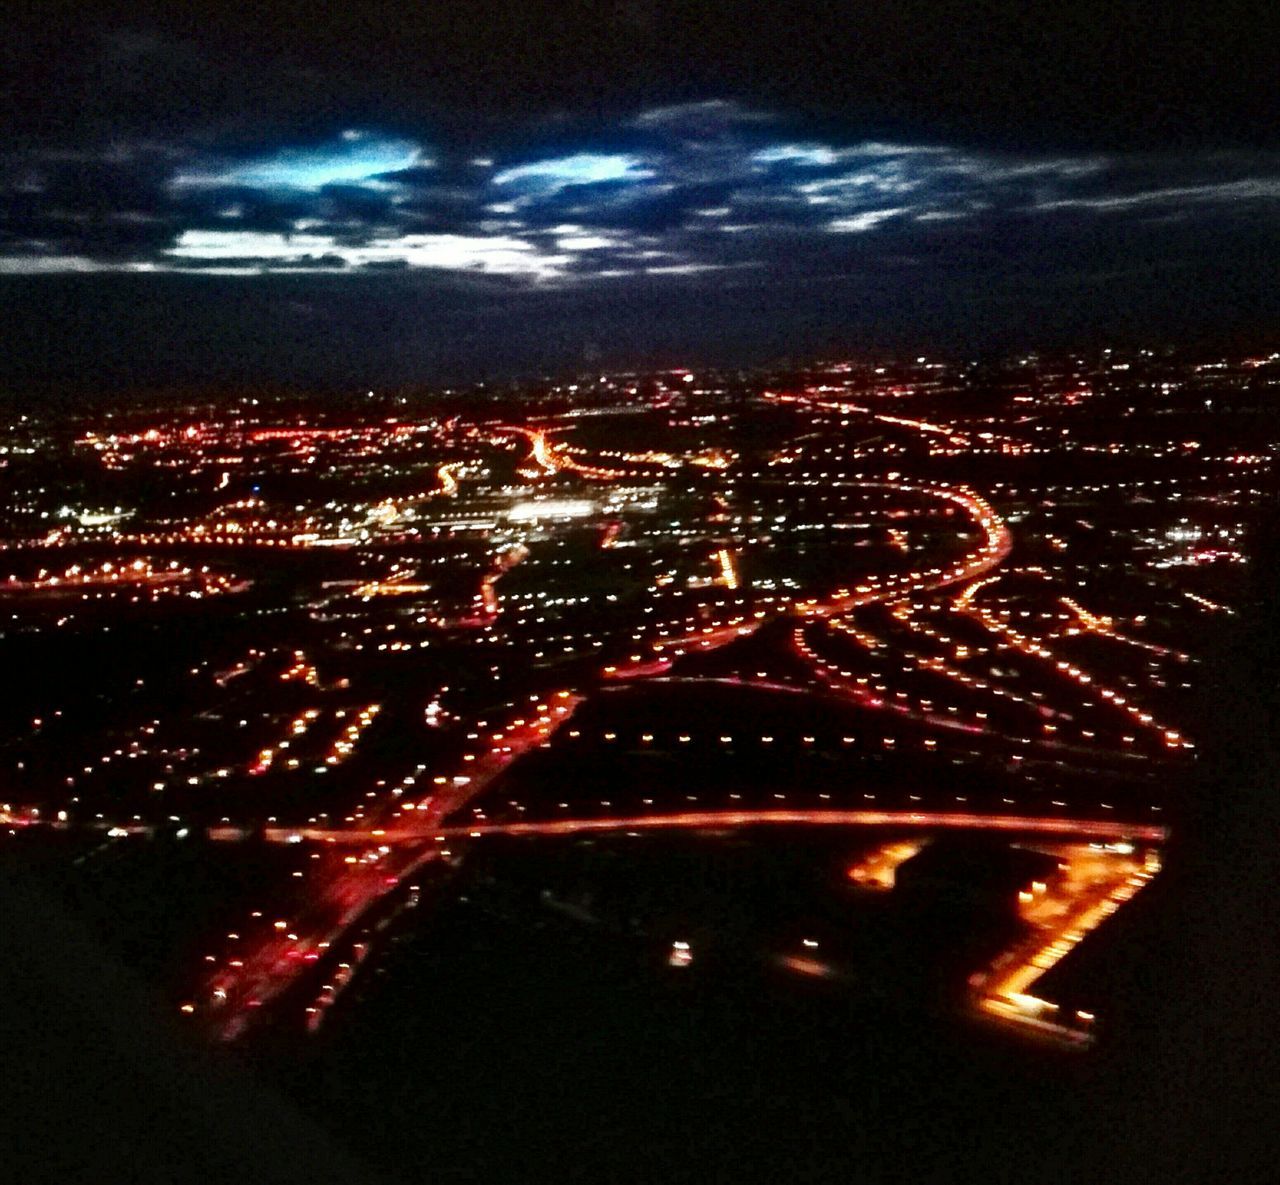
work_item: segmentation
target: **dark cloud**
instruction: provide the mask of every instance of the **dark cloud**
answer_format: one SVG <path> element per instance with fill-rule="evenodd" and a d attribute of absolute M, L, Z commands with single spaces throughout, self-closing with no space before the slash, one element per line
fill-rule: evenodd
<path fill-rule="evenodd" d="M 349 121 L 392 129 L 430 124 L 459 146 L 486 141 L 531 118 L 551 123 L 561 112 L 608 122 L 685 103 L 701 102 L 692 131 L 709 138 L 717 133 L 717 99 L 765 110 L 796 112 L 837 134 L 854 132 L 1034 151 L 1206 147 L 1228 141 L 1244 146 L 1280 146 L 1271 93 L 1280 65 L 1274 6 L 1255 0 L 1167 6 L 1136 0 L 861 0 L 856 4 L 681 0 L 637 5 L 581 0 L 473 0 L 463 5 L 389 0 L 319 7 L 303 0 L 262 0 L 252 6 L 184 0 L 47 0 L 40 5 L 10 5 L 0 23 L 0 100 L 10 140 L 83 140 L 87 135 L 203 133 L 252 139 L 330 133 Z M 636 130 L 662 127 L 660 113 Z"/>
<path fill-rule="evenodd" d="M 896 316 L 935 326 L 977 307 L 966 289 L 1012 325 L 1019 319 L 1015 288 L 1027 309 L 1063 290 L 1116 316 L 1100 276 L 1169 320 L 1168 293 L 1150 294 L 1153 274 L 1231 277 L 1213 315 L 1259 317 L 1276 303 L 1269 271 L 1280 199 L 1280 135 L 1270 109 L 1274 47 L 1263 10 L 1225 0 L 1212 13 L 1151 15 L 1145 6 L 870 2 L 836 13 L 827 5 L 586 4 L 577 0 L 315 7 L 272 0 L 251 7 L 135 0 L 127 6 L 69 5 L 64 18 L 6 13 L 0 25 L 0 276 L 92 275 L 69 283 L 149 283 L 169 293 L 188 275 L 203 295 L 221 283 L 236 300 L 286 283 L 315 289 L 292 295 L 360 336 L 352 299 L 485 308 L 468 341 L 490 324 L 494 303 L 573 310 L 598 327 L 614 315 L 661 336 L 699 325 L 707 340 L 743 333 L 856 319 L 891 329 Z M 95 315 L 144 317 L 90 302 Z"/>
<path fill-rule="evenodd" d="M 436 152 L 431 128 L 409 133 L 347 127 L 326 137 L 246 145 L 186 138 L 11 151 L 0 166 L 0 217 L 11 254 L 0 253 L 0 270 L 28 272 L 35 258 L 46 271 L 120 268 L 254 270 L 397 268 L 505 274 L 539 284 L 581 282 L 595 272 L 648 274 L 656 265 L 693 271 L 746 263 L 777 264 L 781 240 L 789 263 L 812 259 L 823 271 L 866 252 L 890 254 L 904 235 L 919 258 L 938 257 L 937 244 L 986 237 L 1004 251 L 1040 252 L 1045 244 L 1088 233 L 1093 221 L 1186 219 L 1204 225 L 1249 211 L 1275 211 L 1280 200 L 1280 153 L 1235 150 L 1195 153 L 1012 153 L 937 144 L 840 138 L 729 100 L 647 109 L 617 122 L 615 141 L 597 119 L 575 140 L 573 123 L 560 119 L 554 147 L 509 152 L 499 143 L 468 159 Z"/>

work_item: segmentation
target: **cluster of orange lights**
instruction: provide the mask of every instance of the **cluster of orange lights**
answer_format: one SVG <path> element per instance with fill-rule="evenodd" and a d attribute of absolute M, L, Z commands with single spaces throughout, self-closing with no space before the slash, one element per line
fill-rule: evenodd
<path fill-rule="evenodd" d="M 840 588 L 825 601 L 808 601 L 797 603 L 796 610 L 802 614 L 816 616 L 848 611 L 857 606 L 946 586 L 979 576 L 1000 564 L 1008 554 L 1012 545 L 1012 537 L 1004 521 L 983 498 L 971 491 L 960 487 L 906 483 L 864 482 L 865 487 L 917 493 L 939 498 L 957 505 L 969 514 L 984 535 L 981 545 L 961 558 L 953 568 L 938 567 L 869 578 L 853 589 Z"/>
<path fill-rule="evenodd" d="M 223 1031 L 233 1036 L 243 1022 L 243 1010 L 262 1006 L 311 964 L 326 958 L 323 986 L 306 1009 L 308 1027 L 314 1028 L 351 981 L 371 949 L 356 927 L 372 906 L 425 860 L 449 856 L 448 849 L 426 846 L 490 835 L 551 835 L 671 827 L 710 828 L 782 823 L 892 827 L 894 834 L 920 837 L 888 841 L 845 870 L 850 883 L 872 891 L 892 889 L 897 869 L 928 843 L 928 828 L 964 828 L 1112 839 L 1126 833 L 1114 822 L 923 811 L 809 810 L 650 812 L 631 817 L 499 823 L 485 818 L 483 799 L 460 824 L 456 815 L 527 751 L 544 745 L 575 710 L 581 698 L 568 689 L 524 702 L 499 723 L 475 722 L 471 749 L 459 755 L 456 773 L 431 775 L 431 793 L 423 794 L 423 765 L 394 787 L 367 791 L 364 801 L 347 806 L 346 825 L 330 826 L 326 814 L 310 826 L 266 828 L 266 839 L 327 845 L 307 854 L 322 874 L 307 882 L 308 896 L 289 917 L 257 910 L 254 919 L 267 936 L 259 951 L 232 956 L 210 982 L 212 1008 L 229 1001 L 240 1012 Z M 870 653 L 887 652 L 911 667 L 949 682 L 941 694 L 988 693 L 1027 711 L 1029 735 L 1010 738 L 1025 744 L 1042 743 L 1059 725 L 1043 723 L 1056 714 L 1036 701 L 950 663 L 970 658 L 971 647 L 958 645 L 943 658 L 890 644 L 851 620 L 858 608 L 884 603 L 909 630 L 949 647 L 952 639 L 915 618 L 904 597 L 953 586 L 964 588 L 950 606 L 996 637 L 989 650 L 1005 649 L 1051 664 L 1055 672 L 1122 713 L 1127 721 L 1158 734 L 1168 748 L 1192 748 L 1191 744 L 1125 696 L 1097 684 L 1084 670 L 1052 653 L 1042 638 L 1020 633 L 976 598 L 1009 554 L 1013 540 L 1006 522 L 982 496 L 963 486 L 901 479 L 897 472 L 875 481 L 850 472 L 840 485 L 941 501 L 962 534 L 940 558 L 917 559 L 911 553 L 929 535 L 892 526 L 886 532 L 904 570 L 881 575 L 845 575 L 849 585 L 793 602 L 790 597 L 747 599 L 738 567 L 741 543 L 724 544 L 726 535 L 709 544 L 715 576 L 699 581 L 739 595 L 718 594 L 689 618 L 656 628 L 653 617 L 643 619 L 630 636 L 631 654 L 602 670 L 604 679 L 643 678 L 667 673 L 679 657 L 735 643 L 790 607 L 793 647 L 818 679 L 868 707 L 896 712 L 933 726 L 976 734 L 993 733 L 983 709 L 961 718 L 955 705 L 935 710 L 931 699 L 886 687 L 879 672 L 861 675 L 813 649 L 822 636 L 837 643 L 829 655 L 849 651 L 838 633 Z M 1035 981 L 1153 877 L 1160 864 L 1153 852 L 1139 867 L 1130 868 L 1099 897 L 1094 884 L 1076 901 L 1064 901 L 1059 918 L 1041 925 L 1044 902 L 1058 890 L 1042 886 L 1026 890 L 1024 920 L 1039 920 L 1035 942 L 973 981 L 982 1010 L 1023 1024 L 1054 1025 L 1054 1006 L 1028 994 Z M 517 474 L 534 482 L 562 474 L 597 482 L 637 477 L 655 481 L 689 465 L 708 472 L 727 493 L 733 488 L 717 478 L 740 459 L 728 450 L 708 446 L 695 453 L 589 451 L 562 442 L 567 429 L 488 423 L 464 429 L 463 438 L 506 446 L 518 460 Z M 128 538 L 133 542 L 232 544 L 291 548 L 354 543 L 356 538 L 321 538 L 308 520 L 258 518 L 259 502 L 248 501 L 227 507 L 197 524 Z M 831 397 L 827 389 L 764 398 L 919 433 L 932 454 L 995 452 L 1016 456 L 1048 450 L 983 431 L 970 435 L 946 423 L 881 413 L 871 406 Z M 391 424 L 373 427 L 266 427 L 233 432 L 235 447 L 282 442 L 297 451 L 314 451 L 326 441 L 380 445 L 428 430 L 422 425 Z M 221 427 L 193 426 L 82 439 L 115 467 L 142 449 L 195 450 L 230 435 Z M 387 527 L 407 507 L 430 498 L 457 496 L 469 462 L 433 460 L 422 485 L 436 484 L 426 492 L 383 500 L 369 511 L 369 521 Z M 106 564 L 92 573 L 73 568 L 40 584 L 10 581 L 0 591 L 106 584 L 178 581 L 192 576 L 190 569 L 151 570 L 139 565 L 131 576 Z M 319 759 L 330 768 L 349 759 L 381 709 L 373 703 L 323 715 L 341 721 L 339 735 Z M 287 752 L 323 716 L 320 709 L 310 708 L 293 717 L 282 740 L 260 751 L 247 772 L 255 776 L 299 761 Z M 1063 597 L 1060 603 L 1073 615 L 1062 634 L 1094 633 L 1179 658 L 1175 651 L 1117 633 L 1115 622 Z M 468 621 L 495 635 L 500 605 L 495 586 L 516 553 L 510 551 L 481 577 L 476 602 Z M 430 590 L 392 568 L 390 576 L 355 585 L 355 597 L 408 596 Z M 614 548 L 626 529 L 625 547 L 641 544 L 642 525 L 620 519 L 603 526 L 600 547 Z M 318 671 L 301 650 L 279 679 L 320 688 Z M 800 974 L 827 976 L 831 970 L 808 950 L 780 957 L 783 964 Z M 667 591 L 676 578 L 673 570 L 649 577 L 655 601 L 668 605 L 688 592 L 683 585 Z M 685 966 L 693 958 L 688 943 L 676 942 L 669 957 L 673 966 Z M 778 463 L 805 462 L 805 449 L 792 444 L 775 456 Z M 1074 1032 L 1093 1018 L 1079 1012 L 1062 1032 Z M 1207 611 L 1226 608 L 1192 593 L 1187 596 Z M 244 664 L 218 677 L 221 685 L 250 668 Z M 247 829 L 227 827 L 216 838 L 243 837 Z M 880 452 L 921 453 L 893 442 Z M 804 484 L 818 486 L 825 474 L 803 473 Z M 905 740 L 885 736 L 884 748 L 904 748 Z M 935 752 L 939 741 L 924 735 L 917 743 Z M 771 685 L 799 694 L 816 683 L 791 686 Z M 697 562 L 705 564 L 708 541 L 703 535 Z M 393 642 L 378 649 L 410 649 L 411 642 Z M 939 597 L 930 612 L 945 612 L 947 600 Z M 726 729 L 720 745 L 734 744 L 733 729 Z M 729 519 L 730 503 L 721 499 L 722 522 Z M 889 518 L 911 518 L 914 511 L 895 510 Z M 1050 545 L 1064 551 L 1066 542 L 1048 536 Z M 653 732 L 640 735 L 642 745 L 654 744 Z M 241 952 L 239 932 L 226 937 Z M 774 735 L 760 735 L 761 744 L 774 744 Z M 813 416 L 819 426 L 830 422 L 828 415 Z M 770 686 L 761 670 L 757 686 Z M 691 745 L 690 731 L 677 740 Z M 981 637 L 971 625 L 963 634 Z"/>
<path fill-rule="evenodd" d="M 1130 856 L 1132 845 L 1124 841 L 1104 848 L 1113 867 L 1099 889 L 1070 882 L 1071 858 L 1058 866 L 1069 874 L 1066 883 L 1056 893 L 1062 899 L 1046 911 L 1042 900 L 1054 892 L 1042 881 L 1019 894 L 1019 905 L 1037 929 L 1029 944 L 1000 955 L 991 967 L 969 978 L 977 1008 L 987 1016 L 1074 1044 L 1088 1044 L 1095 1018 L 1092 1012 L 1078 1011 L 1067 1018 L 1057 1004 L 1031 994 L 1029 989 L 1048 971 L 1069 954 L 1091 932 L 1119 910 L 1153 879 L 1162 867 L 1158 853 L 1151 849 L 1140 859 Z"/>
<path fill-rule="evenodd" d="M 0 595 L 36 594 L 104 591 L 108 592 L 120 589 L 145 589 L 157 593 L 169 592 L 178 593 L 190 592 L 193 584 L 205 595 L 231 591 L 241 586 L 231 577 L 211 572 L 206 566 L 196 570 L 181 565 L 175 559 L 160 567 L 145 558 L 129 562 L 105 561 L 91 568 L 73 564 L 61 572 L 50 572 L 41 568 L 34 578 L 25 581 L 13 574 L 0 584 Z"/>
<path fill-rule="evenodd" d="M 346 726 L 323 759 L 326 765 L 335 766 L 350 757 L 363 733 L 381 711 L 381 705 L 374 703 L 361 710 L 351 722 Z M 340 710 L 335 714 L 341 719 L 345 714 L 344 710 Z"/>
<path fill-rule="evenodd" d="M 1023 635 L 999 619 L 994 612 L 974 602 L 974 597 L 986 581 L 968 587 L 955 603 L 954 610 L 970 615 L 1017 653 L 1050 663 L 1056 672 L 1118 709 L 1136 725 L 1158 734 L 1167 748 L 1194 749 L 1193 743 L 1183 738 L 1180 732 L 1160 723 L 1153 715 L 1112 689 L 1101 686 L 1093 677 L 1074 663 L 1060 658 L 1042 644 Z M 1125 736 L 1125 744 L 1132 744 L 1133 737 Z"/>
<path fill-rule="evenodd" d="M 308 709 L 297 716 L 291 721 L 286 737 L 274 745 L 261 750 L 256 760 L 248 769 L 250 776 L 259 776 L 271 769 L 278 757 L 289 748 L 292 742 L 306 733 L 320 713 L 319 709 Z M 296 768 L 300 762 L 295 758 L 289 758 L 288 762 L 289 768 Z"/>
<path fill-rule="evenodd" d="M 280 674 L 280 680 L 285 682 L 294 681 L 300 681 L 314 687 L 320 687 L 318 670 L 307 658 L 303 651 L 298 650 L 294 652 L 292 665 Z"/>
<path fill-rule="evenodd" d="M 686 633 L 676 634 L 666 627 L 658 629 L 658 637 L 651 642 L 648 654 L 640 653 L 631 654 L 624 665 L 612 664 L 603 667 L 602 674 L 605 679 L 626 679 L 647 677 L 664 673 L 671 668 L 673 659 L 686 653 L 711 650 L 727 645 L 753 633 L 759 626 L 766 613 L 758 610 L 753 616 L 737 615 L 722 623 L 712 623 L 694 627 Z"/>

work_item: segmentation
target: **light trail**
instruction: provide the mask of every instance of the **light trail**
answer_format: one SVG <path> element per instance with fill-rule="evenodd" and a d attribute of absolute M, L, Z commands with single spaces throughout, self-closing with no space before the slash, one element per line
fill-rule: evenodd
<path fill-rule="evenodd" d="M 342 845 L 394 844 L 420 842 L 426 834 L 438 839 L 480 838 L 487 836 L 559 836 L 616 831 L 719 830 L 755 826 L 881 827 L 1041 834 L 1104 840 L 1139 840 L 1162 843 L 1169 835 L 1164 826 L 1109 819 L 1083 819 L 953 812 L 822 809 L 762 809 L 758 810 L 711 810 L 655 814 L 498 823 L 483 822 L 470 825 L 378 828 L 366 831 L 316 828 L 268 828 L 261 834 L 270 842 L 297 842 L 296 836 L 308 841 Z"/>
<path fill-rule="evenodd" d="M 1185 590 L 1181 590 L 1183 595 L 1194 603 L 1211 612 L 1223 612 L 1229 615 L 1235 615 L 1235 610 L 1228 606 L 1218 603 L 1198 594 Z"/>
<path fill-rule="evenodd" d="M 537 465 L 539 470 L 522 470 L 523 475 L 532 477 L 549 476 L 564 471 L 570 471 L 592 480 L 615 481 L 632 475 L 625 470 L 612 469 L 579 461 L 566 447 L 557 445 L 550 439 L 550 429 L 535 429 L 517 425 L 501 425 L 494 428 L 497 432 L 524 436 L 530 443 L 530 459 Z"/>
<path fill-rule="evenodd" d="M 1181 662 L 1190 661 L 1190 656 L 1184 652 L 1141 639 L 1134 638 L 1117 630 L 1113 618 L 1095 615 L 1085 609 L 1070 597 L 1063 596 L 1059 598 L 1061 604 L 1076 615 L 1078 627 L 1094 634 L 1156 654 L 1161 657 L 1169 657 Z M 1065 632 L 1069 634 L 1073 632 L 1073 627 L 1068 627 Z"/>
<path fill-rule="evenodd" d="M 499 434 L 523 436 L 529 443 L 530 447 L 529 459 L 539 468 L 521 471 L 524 475 L 534 477 L 554 475 L 561 467 L 545 430 L 530 428 L 518 425 L 497 425 L 491 430 Z"/>
<path fill-rule="evenodd" d="M 554 474 L 562 467 L 559 459 L 555 453 L 546 432 L 542 430 L 533 430 L 529 435 L 531 446 L 531 454 L 534 461 L 549 474 Z"/>
<path fill-rule="evenodd" d="M 871 409 L 857 404 L 835 400 L 825 400 L 817 396 L 808 394 L 777 394 L 765 391 L 763 398 L 774 402 L 803 404 L 823 410 L 846 414 L 859 414 L 889 425 L 903 427 L 928 435 L 942 435 L 948 437 L 949 443 L 961 448 L 971 447 L 971 439 L 949 426 L 918 419 L 900 417 L 876 412 Z"/>
<path fill-rule="evenodd" d="M 225 689 L 231 681 L 249 673 L 257 667 L 263 656 L 263 652 L 251 648 L 248 657 L 230 668 L 215 673 L 213 677 L 215 684 L 221 689 Z"/>
<path fill-rule="evenodd" d="M 650 658 L 641 653 L 631 655 L 625 665 L 611 664 L 603 668 L 601 677 L 608 680 L 622 680 L 648 678 L 666 674 L 671 668 L 675 659 L 689 652 L 702 652 L 720 648 L 754 633 L 762 623 L 764 613 L 757 613 L 753 619 L 740 616 L 733 618 L 726 624 L 710 624 L 676 637 L 660 637 L 649 644 Z"/>
<path fill-rule="evenodd" d="M 378 596 L 400 596 L 423 595 L 431 590 L 432 584 L 409 581 L 407 578 L 393 578 L 383 581 L 371 581 L 357 587 L 351 592 L 352 597 L 367 598 Z"/>
<path fill-rule="evenodd" d="M 877 482 L 858 482 L 862 487 L 921 493 L 953 502 L 968 512 L 984 533 L 984 543 L 964 556 L 954 569 L 936 568 L 879 578 L 873 577 L 853 590 L 840 589 L 825 601 L 796 602 L 793 612 L 813 618 L 846 613 L 858 606 L 939 588 L 981 575 L 1002 563 L 1012 548 L 1012 536 L 1002 518 L 979 496 L 964 488 Z M 611 679 L 663 674 L 670 668 L 657 657 L 665 650 L 672 650 L 679 656 L 689 644 L 702 649 L 735 640 L 732 625 L 719 630 L 705 626 L 700 634 L 653 643 L 654 660 L 634 655 L 628 668 L 605 667 L 604 676 Z M 757 629 L 764 614 L 759 613 L 755 620 L 737 628 L 737 634 L 746 635 Z M 955 722 L 948 721 L 945 727 L 956 727 Z"/>
<path fill-rule="evenodd" d="M 498 615 L 501 605 L 495 589 L 496 583 L 512 568 L 528 557 L 528 549 L 519 543 L 503 550 L 495 557 L 493 569 L 481 579 L 478 597 L 484 617 L 490 620 Z"/>
<path fill-rule="evenodd" d="M 866 686 L 874 676 L 857 676 L 820 656 L 804 640 L 802 630 L 798 629 L 793 634 L 793 647 L 810 666 L 814 674 L 835 693 L 870 709 L 893 711 L 906 718 L 935 727 L 989 737 L 999 737 L 1040 750 L 1091 758 L 1145 760 L 1147 755 L 1113 748 L 1102 748 L 1082 743 L 1086 733 L 1076 742 L 1067 742 L 1050 735 L 1018 735 L 988 726 L 988 710 L 976 712 L 973 721 L 966 722 L 928 710 L 932 701 L 915 696 L 916 709 L 903 702 L 906 692 L 876 694 Z M 1055 733 L 1059 726 L 1047 721 L 1063 714 L 1049 706 L 958 670 L 943 660 L 900 648 L 899 654 L 918 670 L 956 681 L 965 689 L 983 692 L 1025 710 L 1045 734 Z M 847 618 L 832 618 L 823 624 L 850 636 L 870 652 L 888 649 L 881 639 L 857 627 Z M 940 637 L 910 617 L 895 612 L 896 617 L 927 636 Z"/>
<path fill-rule="evenodd" d="M 996 735 L 993 729 L 978 721 L 966 722 L 920 708 L 915 709 L 888 696 L 887 692 L 878 694 L 860 685 L 857 679 L 846 676 L 834 663 L 822 659 L 805 640 L 803 627 L 797 627 L 792 634 L 792 650 L 805 662 L 816 677 L 837 693 L 868 709 L 890 711 L 917 722 L 952 731 L 959 731 L 974 735 Z"/>
<path fill-rule="evenodd" d="M 963 689 L 987 693 L 1025 708 L 1036 718 L 1042 718 L 1048 710 L 1034 700 L 993 684 L 980 677 L 967 674 L 940 657 L 920 654 L 916 651 L 898 647 L 899 653 L 917 669 L 959 683 Z M 828 626 L 848 635 L 869 651 L 887 648 L 887 644 L 868 632 L 857 628 L 847 619 L 831 619 Z M 908 607 L 903 613 L 895 609 L 894 616 L 911 630 L 941 643 L 941 636 L 916 620 Z"/>

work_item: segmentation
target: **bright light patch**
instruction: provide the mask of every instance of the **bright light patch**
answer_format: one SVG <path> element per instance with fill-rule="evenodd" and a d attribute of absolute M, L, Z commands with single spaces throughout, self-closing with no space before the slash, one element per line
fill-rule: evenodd
<path fill-rule="evenodd" d="M 550 521 L 557 519 L 586 517 L 596 512 L 596 504 L 590 500 L 567 499 L 550 499 L 542 501 L 516 503 L 507 513 L 508 520 L 514 522 Z"/>
<path fill-rule="evenodd" d="M 337 142 L 309 147 L 285 148 L 273 154 L 196 173 L 181 174 L 173 180 L 178 186 L 237 185 L 255 188 L 318 189 L 328 184 L 366 182 L 383 174 L 432 163 L 417 145 L 405 140 L 389 139 L 365 132 L 346 131 Z"/>
<path fill-rule="evenodd" d="M 864 232 L 874 228 L 884 221 L 909 211 L 907 207 L 897 207 L 881 210 L 865 211 L 856 215 L 834 219 L 827 223 L 827 229 L 832 232 L 841 233 Z"/>
<path fill-rule="evenodd" d="M 107 525 L 116 522 L 125 517 L 123 513 L 117 513 L 102 511 L 89 511 L 85 510 L 71 516 L 77 517 L 81 525 L 85 527 L 95 527 Z"/>
<path fill-rule="evenodd" d="M 622 154 L 579 153 L 569 156 L 538 161 L 504 170 L 493 177 L 494 184 L 527 183 L 533 188 L 555 191 L 568 186 L 582 185 L 621 180 L 643 180 L 654 176 L 653 171 L 643 167 L 638 157 Z"/>
<path fill-rule="evenodd" d="M 584 251 L 605 249 L 621 245 L 613 239 L 598 235 L 566 236 L 555 241 L 559 249 L 567 251 Z"/>
<path fill-rule="evenodd" d="M 814 167 L 834 164 L 839 158 L 838 154 L 830 148 L 819 145 L 782 144 L 752 153 L 752 162 L 763 166 L 778 163 L 787 163 Z"/>
<path fill-rule="evenodd" d="M 558 275 L 568 256 L 544 254 L 533 244 L 511 236 L 472 236 L 448 234 L 405 235 L 395 238 L 375 238 L 359 246 L 339 245 L 332 236 L 308 234 L 285 235 L 276 233 L 204 230 L 186 230 L 166 253 L 175 259 L 208 262 L 226 261 L 268 267 L 273 264 L 288 265 L 293 269 L 310 264 L 320 270 L 339 270 L 344 267 L 397 263 L 413 267 L 518 275 L 545 278 Z"/>
<path fill-rule="evenodd" d="M 304 234 L 285 235 L 271 232 L 188 230 L 180 235 L 175 245 L 165 253 L 178 258 L 202 260 L 221 260 L 300 261 L 310 258 L 317 258 L 330 250 L 334 244 L 332 237 Z"/>

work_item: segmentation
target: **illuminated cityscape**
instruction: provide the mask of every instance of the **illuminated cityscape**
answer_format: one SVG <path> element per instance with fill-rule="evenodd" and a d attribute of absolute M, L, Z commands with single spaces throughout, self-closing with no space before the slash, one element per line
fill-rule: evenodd
<path fill-rule="evenodd" d="M 1280 135 L 1272 107 L 1280 38 L 1238 5 L 1174 13 L 1143 5 L 613 3 L 111 5 L 90 0 L 53 19 L 29 5 L 0 16 L 0 655 L 10 691 L 0 707 L 0 1010 L 13 1181 L 737 1183 L 1268 1182 L 1276 1177 L 1271 986 L 1280 967 L 1275 919 L 1280 568 Z"/>
<path fill-rule="evenodd" d="M 94 879 L 122 862 L 229 864 L 238 892 L 186 904 L 181 948 L 201 952 L 166 969 L 163 991 L 203 1040 L 235 1042 L 334 1025 L 417 913 L 498 889 L 532 919 L 549 909 L 651 952 L 669 971 L 742 957 L 787 974 L 860 984 L 886 897 L 924 929 L 958 927 L 967 969 L 950 956 L 909 976 L 883 966 L 877 990 L 1070 1050 L 1090 1046 L 1107 1024 L 1107 1000 L 1071 953 L 1102 943 L 1112 961 L 1134 956 L 1105 927 L 1158 873 L 1198 747 L 1195 708 L 1206 647 L 1248 594 L 1250 544 L 1277 443 L 1264 409 L 1280 379 L 1280 355 L 1203 360 L 1106 350 L 1098 356 L 1024 356 L 997 370 L 946 360 L 837 361 L 795 371 L 618 373 L 571 382 L 360 395 L 340 404 L 247 396 L 223 405 L 176 404 L 19 419 L 5 437 L 4 641 L 27 685 L 27 717 L 9 719 L 3 816 L 13 840 Z M 760 861 L 796 833 L 843 863 L 813 901 L 779 900 L 751 926 L 719 924 L 706 903 L 652 900 L 672 834 L 713 850 L 745 842 Z M 559 854 L 538 895 L 520 897 L 531 838 Z M 623 861 L 634 884 L 592 883 L 592 851 Z M 94 665 L 69 685 L 66 654 Z"/>

